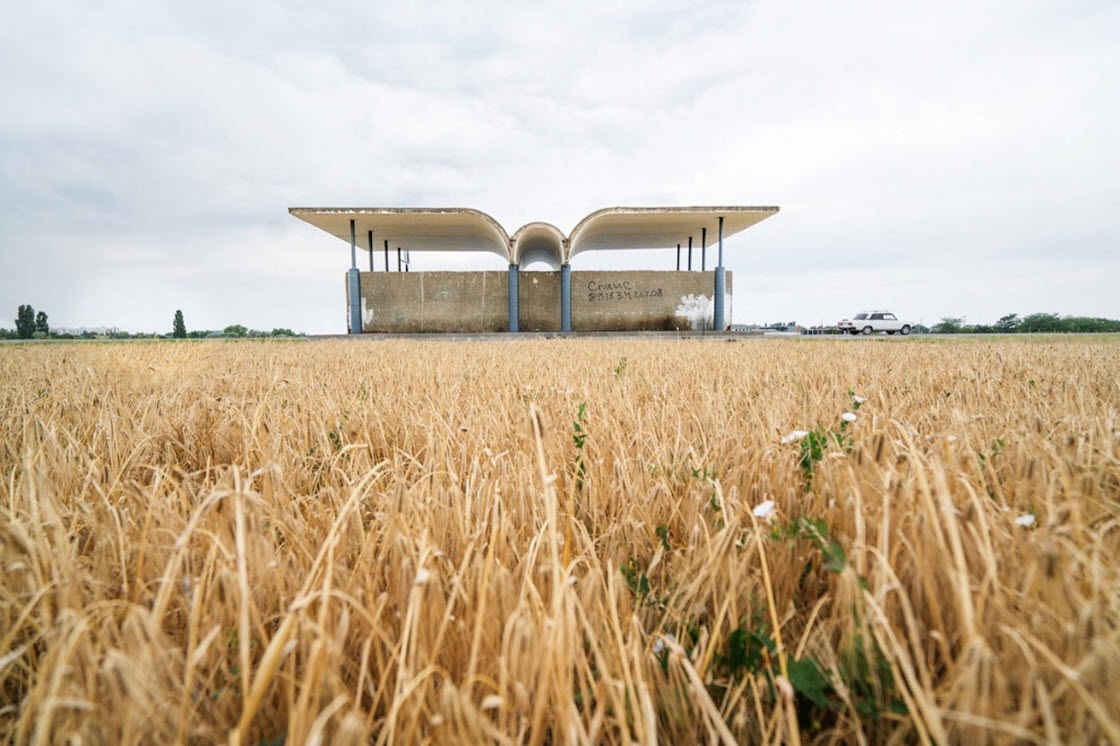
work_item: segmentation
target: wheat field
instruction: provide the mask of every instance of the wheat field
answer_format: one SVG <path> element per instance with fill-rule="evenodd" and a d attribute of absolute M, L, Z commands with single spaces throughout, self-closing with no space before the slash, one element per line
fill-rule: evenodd
<path fill-rule="evenodd" d="M 587 340 L 63 344 L 0 347 L 0 740 L 18 743 L 1027 743 L 1120 743 L 1120 340 L 1073 337 L 1024 340 Z"/>

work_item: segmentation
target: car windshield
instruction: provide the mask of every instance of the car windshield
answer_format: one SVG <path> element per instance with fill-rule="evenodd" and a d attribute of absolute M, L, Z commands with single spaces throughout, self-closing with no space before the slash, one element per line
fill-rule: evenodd
<path fill-rule="evenodd" d="M 867 314 L 865 313 L 859 313 L 854 316 L 855 321 L 856 320 L 860 320 L 867 319 Z"/>

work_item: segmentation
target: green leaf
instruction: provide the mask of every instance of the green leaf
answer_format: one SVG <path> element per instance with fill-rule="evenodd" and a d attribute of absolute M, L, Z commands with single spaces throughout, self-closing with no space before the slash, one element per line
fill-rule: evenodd
<path fill-rule="evenodd" d="M 842 572 L 846 565 L 846 555 L 843 547 L 837 539 L 831 539 L 827 547 L 822 547 L 822 551 L 825 561 L 824 568 L 832 572 L 838 573 Z"/>
<path fill-rule="evenodd" d="M 744 628 L 740 627 L 732 631 L 728 639 L 728 647 L 727 662 L 730 668 L 734 671 L 740 668 L 744 668 L 748 666 L 748 657 L 747 653 L 749 640 L 747 631 Z"/>
<path fill-rule="evenodd" d="M 814 660 L 808 658 L 799 660 L 790 660 L 787 664 L 790 682 L 798 693 L 819 707 L 825 709 L 830 706 L 825 696 L 825 692 L 829 687 L 828 681 L 822 673 Z"/>

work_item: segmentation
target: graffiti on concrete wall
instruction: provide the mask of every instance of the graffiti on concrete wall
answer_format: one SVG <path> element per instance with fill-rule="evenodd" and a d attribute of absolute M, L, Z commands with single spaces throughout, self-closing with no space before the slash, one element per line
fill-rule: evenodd
<path fill-rule="evenodd" d="M 644 286 L 629 280 L 606 282 L 591 280 L 586 285 L 586 290 L 589 303 L 615 303 L 661 297 L 665 294 L 663 288 L 659 286 L 654 287 Z"/>
<path fill-rule="evenodd" d="M 712 330 L 714 322 L 714 302 L 706 296 L 697 294 L 690 294 L 682 297 L 674 315 L 687 319 L 693 331 Z"/>

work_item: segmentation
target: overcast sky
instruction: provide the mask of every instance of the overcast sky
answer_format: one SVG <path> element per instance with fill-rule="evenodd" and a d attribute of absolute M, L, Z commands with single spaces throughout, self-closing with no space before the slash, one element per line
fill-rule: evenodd
<path fill-rule="evenodd" d="M 204 0 L 181 2 L 0 2 L 0 325 L 11 328 L 20 302 L 48 312 L 53 327 L 101 326 L 167 332 L 178 307 L 192 330 L 233 324 L 324 333 L 345 331 L 344 273 L 350 262 L 348 245 L 288 215 L 289 206 L 461 206 L 485 210 L 512 232 L 530 220 L 548 220 L 567 232 L 586 214 L 605 205 L 779 204 L 781 212 L 726 242 L 727 265 L 734 274 L 734 322 L 833 322 L 864 307 L 883 307 L 927 324 L 947 315 L 985 323 L 1007 313 L 1051 312 L 1120 318 L 1120 2 L 748 2 L 637 0 L 630 2 L 299 2 Z M 577 257 L 572 268 L 673 268 L 673 252 L 617 252 Z M 490 255 L 417 254 L 415 269 L 503 269 L 503 259 Z"/>

